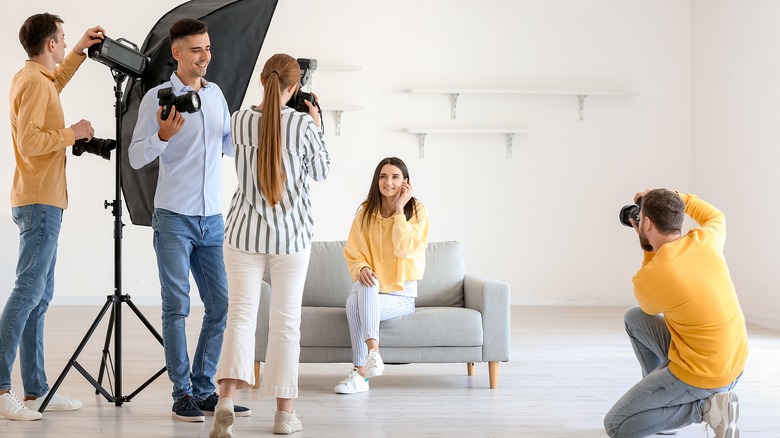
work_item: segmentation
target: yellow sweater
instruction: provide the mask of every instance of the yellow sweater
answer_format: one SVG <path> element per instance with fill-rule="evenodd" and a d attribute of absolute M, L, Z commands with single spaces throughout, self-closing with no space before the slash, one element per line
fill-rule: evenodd
<path fill-rule="evenodd" d="M 59 94 L 87 56 L 70 52 L 61 65 L 52 72 L 38 62 L 26 61 L 25 66 L 13 77 L 9 97 L 11 110 L 10 114 L 11 132 L 16 165 L 14 173 L 11 197 L 11 206 L 16 207 L 33 204 L 45 204 L 67 209 L 67 187 L 65 171 L 66 159 L 66 147 L 76 142 L 73 130 L 65 127 L 64 117 Z"/>
<path fill-rule="evenodd" d="M 690 385 L 702 388 L 717 388 L 729 384 L 743 371 L 748 351 L 745 321 L 723 253 L 726 234 L 724 214 L 692 194 L 679 194 L 686 206 L 685 213 L 701 226 L 693 229 L 679 239 L 661 246 L 656 253 L 646 252 L 643 265 L 634 278 L 635 295 L 643 311 L 652 315 L 662 313 L 672 336 L 669 352 L 670 370 L 677 378 Z"/>
<path fill-rule="evenodd" d="M 353 281 L 357 281 L 362 268 L 368 266 L 375 272 L 379 283 L 380 291 L 386 293 L 403 291 L 404 282 L 422 279 L 425 267 L 425 250 L 427 246 L 429 225 L 427 211 L 423 204 L 418 201 L 416 205 L 418 212 L 407 221 L 404 214 L 398 214 L 384 219 L 379 213 L 373 217 L 368 227 L 364 226 L 363 217 L 365 210 L 361 207 L 355 217 L 345 246 L 344 253 Z"/>

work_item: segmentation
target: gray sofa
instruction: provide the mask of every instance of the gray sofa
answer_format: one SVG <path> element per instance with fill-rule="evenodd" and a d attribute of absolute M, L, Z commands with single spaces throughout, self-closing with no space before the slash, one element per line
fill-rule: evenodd
<path fill-rule="evenodd" d="M 475 362 L 488 362 L 490 388 L 496 388 L 498 380 L 498 364 L 509 360 L 510 323 L 509 318 L 510 293 L 508 284 L 479 276 L 465 274 L 462 246 L 459 242 L 431 242 L 426 250 L 426 267 L 423 279 L 418 282 L 418 294 L 415 313 L 410 316 L 383 321 L 380 326 L 380 349 L 384 362 L 390 364 L 415 363 L 467 363 L 467 375 L 473 375 Z M 344 241 L 329 242 L 313 242 L 309 267 L 303 296 L 300 363 L 353 362 L 345 306 L 346 300 L 353 284 L 343 255 Z M 268 332 L 268 314 L 272 287 L 264 283 L 257 320 L 255 358 L 256 382 L 259 382 L 260 363 L 265 361 Z"/>

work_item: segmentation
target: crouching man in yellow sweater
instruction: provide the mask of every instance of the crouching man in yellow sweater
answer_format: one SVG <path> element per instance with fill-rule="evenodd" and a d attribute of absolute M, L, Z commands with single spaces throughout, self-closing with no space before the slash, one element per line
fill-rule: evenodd
<path fill-rule="evenodd" d="M 631 219 L 645 254 L 642 266 L 633 279 L 638 306 L 631 309 L 625 314 L 625 327 L 642 370 L 643 378 L 618 400 L 605 417 L 604 424 L 609 437 L 641 437 L 656 434 L 669 434 L 689 424 L 704 422 L 714 430 L 716 438 L 739 438 L 737 423 L 739 408 L 737 395 L 732 391 L 743 371 L 748 349 L 745 321 L 723 253 L 726 235 L 725 218 L 722 212 L 692 194 L 680 194 L 662 188 L 638 192 L 633 200 L 641 202 L 638 224 Z M 700 225 L 682 236 L 681 229 L 685 213 Z"/>

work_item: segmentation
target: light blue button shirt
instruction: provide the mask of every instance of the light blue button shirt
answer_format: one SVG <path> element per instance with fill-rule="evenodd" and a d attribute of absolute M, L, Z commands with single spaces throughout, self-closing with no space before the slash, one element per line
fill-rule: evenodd
<path fill-rule="evenodd" d="M 201 110 L 194 113 L 181 113 L 185 119 L 182 129 L 165 142 L 158 137 L 159 126 L 156 115 L 159 107 L 158 89 L 172 87 L 177 96 L 193 90 L 190 86 L 185 86 L 174 72 L 170 80 L 148 91 L 141 101 L 137 122 L 128 152 L 129 163 L 134 169 L 139 169 L 159 157 L 159 173 L 153 206 L 188 216 L 209 216 L 222 213 L 221 192 L 221 161 L 223 154 L 232 157 L 234 153 L 230 136 L 230 114 L 222 90 L 215 84 L 202 80 L 203 85 L 198 92 L 201 102 Z"/>

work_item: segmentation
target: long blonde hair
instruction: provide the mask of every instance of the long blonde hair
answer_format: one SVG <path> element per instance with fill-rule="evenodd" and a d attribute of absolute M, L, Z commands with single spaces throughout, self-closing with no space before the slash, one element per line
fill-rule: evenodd
<path fill-rule="evenodd" d="M 295 58 L 285 54 L 275 54 L 266 62 L 261 75 L 261 80 L 264 85 L 263 110 L 260 122 L 258 157 L 258 178 L 262 194 L 273 207 L 280 202 L 284 191 L 284 185 L 286 178 L 282 158 L 281 121 L 281 107 L 286 102 L 281 102 L 282 90 L 287 89 L 292 85 L 300 82 L 300 68 Z"/>

